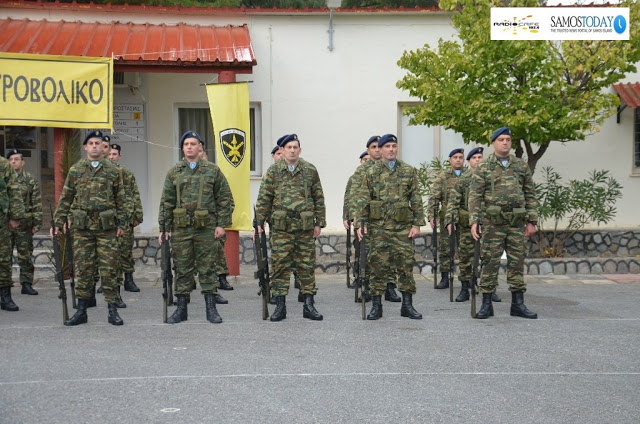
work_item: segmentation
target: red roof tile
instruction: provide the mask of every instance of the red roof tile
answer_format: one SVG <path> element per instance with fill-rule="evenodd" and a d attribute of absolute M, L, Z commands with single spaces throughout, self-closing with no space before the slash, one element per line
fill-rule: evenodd
<path fill-rule="evenodd" d="M 159 67 L 181 68 L 186 72 L 210 72 L 214 69 L 231 69 L 244 68 L 245 72 L 250 72 L 251 67 L 257 64 L 253 50 L 247 26 L 227 26 L 221 27 L 178 24 L 170 26 L 111 22 L 112 23 L 81 22 L 16 20 L 8 18 L 0 20 L 0 52 L 99 57 L 109 57 L 113 55 L 116 68 L 132 70 L 136 67 L 144 66 L 147 70 Z"/>
<path fill-rule="evenodd" d="M 628 106 L 634 108 L 638 108 L 640 105 L 640 83 L 625 83 L 613 84 L 612 86 L 617 93 L 620 97 L 623 102 Z"/>

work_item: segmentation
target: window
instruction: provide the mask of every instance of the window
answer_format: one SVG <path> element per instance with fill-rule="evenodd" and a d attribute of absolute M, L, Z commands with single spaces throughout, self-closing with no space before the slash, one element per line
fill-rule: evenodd
<path fill-rule="evenodd" d="M 217 163 L 215 154 L 215 150 L 213 142 L 218 140 L 214 132 L 209 108 L 197 106 L 184 106 L 178 108 L 178 138 L 188 130 L 195 130 L 205 141 L 205 149 L 210 161 Z M 250 103 L 250 141 L 251 151 L 250 164 L 251 176 L 261 176 L 261 159 L 260 155 L 261 143 L 261 113 L 259 104 Z"/>
<path fill-rule="evenodd" d="M 635 108 L 634 113 L 635 117 L 634 128 L 633 157 L 632 172 L 635 175 L 640 175 L 640 108 Z"/>

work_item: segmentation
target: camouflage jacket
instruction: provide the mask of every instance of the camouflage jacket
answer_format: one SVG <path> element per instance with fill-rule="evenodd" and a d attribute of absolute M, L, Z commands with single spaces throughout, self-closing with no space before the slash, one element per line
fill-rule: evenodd
<path fill-rule="evenodd" d="M 349 220 L 353 217 L 350 206 L 352 198 L 350 197 L 350 193 L 354 177 L 355 177 L 355 173 L 350 176 L 345 189 L 343 205 L 343 220 Z"/>
<path fill-rule="evenodd" d="M 345 202 L 345 207 L 349 210 L 351 218 L 355 218 L 357 205 L 356 204 L 356 200 L 360 193 L 361 188 L 364 180 L 366 171 L 372 166 L 373 166 L 375 162 L 371 160 L 367 160 L 367 161 L 360 165 L 356 170 L 350 179 L 351 183 L 351 187 L 348 187 L 349 191 L 348 193 L 345 193 L 345 198 L 349 199 L 349 203 Z"/>
<path fill-rule="evenodd" d="M 468 172 L 468 169 L 463 168 L 460 176 L 456 176 L 452 167 L 443 170 L 439 173 L 433 185 L 429 200 L 428 211 L 428 220 L 434 218 L 436 205 L 439 205 L 440 209 L 439 213 L 441 220 L 445 215 L 450 191 L 458 179 Z"/>
<path fill-rule="evenodd" d="M 275 210 L 284 210 L 294 215 L 304 211 L 309 211 L 314 213 L 315 226 L 326 227 L 326 212 L 324 195 L 319 175 L 315 166 L 303 159 L 300 159 L 293 173 L 289 171 L 286 161 L 280 160 L 269 167 L 263 178 L 259 192 L 256 207 L 256 216 L 258 224 L 262 226 L 265 221 L 270 221 L 271 215 Z"/>
<path fill-rule="evenodd" d="M 416 169 L 400 160 L 396 160 L 394 168 L 390 169 L 385 160 L 379 160 L 364 170 L 364 179 L 360 187 L 360 192 L 357 198 L 356 213 L 368 224 L 373 224 L 389 230 L 403 230 L 410 226 L 417 227 L 425 225 L 424 209 L 419 189 Z M 374 217 L 377 213 L 380 217 Z"/>
<path fill-rule="evenodd" d="M 455 223 L 460 223 L 460 218 L 461 212 L 466 215 L 465 225 L 468 225 L 468 203 L 473 171 L 464 169 L 459 178 L 455 179 L 453 184 L 449 189 L 447 205 L 445 212 L 445 223 L 450 223 L 452 215 Z"/>
<path fill-rule="evenodd" d="M 538 204 L 534 185 L 529 167 L 525 161 L 510 154 L 508 166 L 504 168 L 493 153 L 489 158 L 480 164 L 473 173 L 469 197 L 470 222 L 474 222 L 483 215 L 487 207 L 494 206 L 500 207 L 503 212 L 509 212 L 514 208 L 525 208 L 527 212 L 527 222 L 538 222 Z"/>
<path fill-rule="evenodd" d="M 37 180 L 29 173 L 25 171 L 16 174 L 16 180 L 20 187 L 22 198 L 25 208 L 25 219 L 25 223 L 30 229 L 35 228 L 39 229 L 42 225 L 43 214 L 42 209 L 42 202 L 40 189 Z"/>
<path fill-rule="evenodd" d="M 199 159 L 196 168 L 192 170 L 185 158 L 171 168 L 166 175 L 160 204 L 159 219 L 160 229 L 164 228 L 168 231 L 173 231 L 173 211 L 177 208 L 185 208 L 191 215 L 197 210 L 207 210 L 209 214 L 209 224 L 211 228 L 220 227 L 227 228 L 232 226 L 232 216 L 235 205 L 228 181 L 218 166 L 204 159 Z"/>
<path fill-rule="evenodd" d="M 89 221 L 87 225 L 89 230 L 101 230 L 99 212 L 110 210 L 115 211 L 115 223 L 118 228 L 123 230 L 127 228 L 128 219 L 125 195 L 121 172 L 117 166 L 107 159 L 100 159 L 97 168 L 92 168 L 90 159 L 82 159 L 70 168 L 63 187 L 54 216 L 56 228 L 62 228 L 67 219 L 71 219 L 71 210 L 79 210 L 87 212 Z"/>
<path fill-rule="evenodd" d="M 120 170 L 122 174 L 123 181 L 127 206 L 127 214 L 129 218 L 129 223 L 132 227 L 134 222 L 143 223 L 143 213 L 140 193 L 136 181 L 134 173 L 129 169 L 119 164 L 114 162 Z"/>
<path fill-rule="evenodd" d="M 25 210 L 20 188 L 16 180 L 15 173 L 9 161 L 3 157 L 0 157 L 0 227 L 5 227 L 8 223 L 9 219 L 20 220 L 24 218 Z"/>

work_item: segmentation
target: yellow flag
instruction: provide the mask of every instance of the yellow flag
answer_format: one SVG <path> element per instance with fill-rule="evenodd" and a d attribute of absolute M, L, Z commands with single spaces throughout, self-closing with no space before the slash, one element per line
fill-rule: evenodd
<path fill-rule="evenodd" d="M 208 85 L 207 92 L 215 138 L 217 163 L 229 183 L 234 200 L 235 206 L 232 223 L 230 230 L 243 231 L 248 231 L 252 229 L 252 213 L 250 205 L 250 170 L 251 154 L 250 113 L 248 83 L 235 83 Z"/>
<path fill-rule="evenodd" d="M 112 128 L 113 106 L 113 60 L 109 58 L 81 57 L 7 53 L 0 53 L 1 84 L 0 103 L 0 125 L 40 126 L 74 128 Z"/>

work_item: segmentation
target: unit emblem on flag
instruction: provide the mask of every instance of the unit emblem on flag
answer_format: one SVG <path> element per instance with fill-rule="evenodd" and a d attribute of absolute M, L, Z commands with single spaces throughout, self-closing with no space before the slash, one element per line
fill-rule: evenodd
<path fill-rule="evenodd" d="M 222 151 L 226 159 L 232 166 L 237 167 L 242 163 L 246 149 L 246 141 L 245 132 L 238 129 L 233 128 L 231 129 L 227 129 L 220 132 L 220 136 Z"/>

